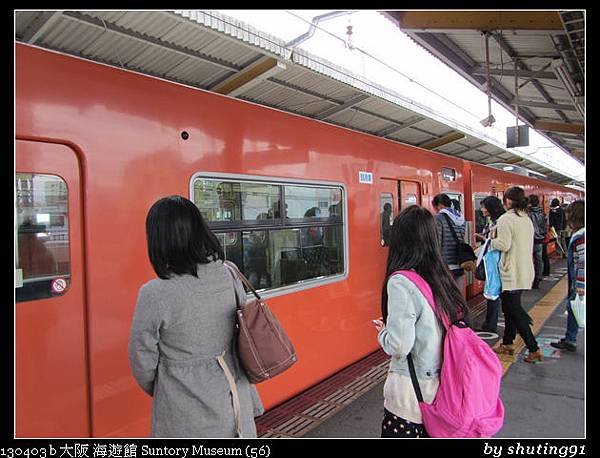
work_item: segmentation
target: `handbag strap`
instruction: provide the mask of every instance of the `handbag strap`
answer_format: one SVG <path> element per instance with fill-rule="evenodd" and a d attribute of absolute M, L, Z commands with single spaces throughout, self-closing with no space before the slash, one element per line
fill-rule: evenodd
<path fill-rule="evenodd" d="M 238 278 L 239 278 L 243 285 L 254 294 L 254 295 L 259 301 L 262 299 L 248 280 L 238 268 L 237 265 L 230 261 L 224 260 L 223 263 L 229 270 L 231 272 Z M 241 308 L 238 302 L 238 309 Z M 237 293 L 236 296 L 237 299 Z"/>
<path fill-rule="evenodd" d="M 456 233 L 454 228 L 454 224 L 451 219 L 446 213 L 442 213 L 442 214 L 446 219 L 448 223 L 448 225 L 450 229 L 457 244 L 461 243 Z"/>
<path fill-rule="evenodd" d="M 234 418 L 237 436 L 241 438 L 242 437 L 241 428 L 241 411 L 239 395 L 237 389 L 236 383 L 234 377 L 229 368 L 224 358 L 225 350 L 221 355 L 217 356 L 217 360 L 220 366 L 223 371 L 230 388 L 234 413 Z"/>

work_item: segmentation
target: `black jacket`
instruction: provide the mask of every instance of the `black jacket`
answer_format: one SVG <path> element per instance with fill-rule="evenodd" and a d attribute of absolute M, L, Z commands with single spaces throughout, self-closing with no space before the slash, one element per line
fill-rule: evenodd
<path fill-rule="evenodd" d="M 564 210 L 559 206 L 557 207 L 552 207 L 549 214 L 549 226 L 554 228 L 557 232 L 561 230 L 566 230 L 566 216 Z"/>
<path fill-rule="evenodd" d="M 541 243 L 546 235 L 547 231 L 547 225 L 546 218 L 541 207 L 531 207 L 528 212 L 533 224 L 534 228 L 534 239 L 535 243 Z"/>

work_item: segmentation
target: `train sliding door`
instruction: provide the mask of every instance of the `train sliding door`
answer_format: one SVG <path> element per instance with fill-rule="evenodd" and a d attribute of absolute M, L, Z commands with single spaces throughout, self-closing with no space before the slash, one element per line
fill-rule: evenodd
<path fill-rule="evenodd" d="M 85 301 L 83 269 L 82 216 L 79 164 L 74 151 L 63 145 L 17 140 L 16 145 L 15 204 L 15 301 L 16 415 L 15 436 L 20 437 L 85 437 L 90 435 L 87 365 L 85 340 L 86 336 Z"/>

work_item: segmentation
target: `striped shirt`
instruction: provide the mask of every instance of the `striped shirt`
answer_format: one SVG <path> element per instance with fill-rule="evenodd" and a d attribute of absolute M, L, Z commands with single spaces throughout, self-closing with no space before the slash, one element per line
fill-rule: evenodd
<path fill-rule="evenodd" d="M 573 252 L 573 259 L 575 271 L 575 291 L 581 290 L 585 291 L 585 228 L 583 228 L 572 235 L 571 244 L 570 248 Z"/>

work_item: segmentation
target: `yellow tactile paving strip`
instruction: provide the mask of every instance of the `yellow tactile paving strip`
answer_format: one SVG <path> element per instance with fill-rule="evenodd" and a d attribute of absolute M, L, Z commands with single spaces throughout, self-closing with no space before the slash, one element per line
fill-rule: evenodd
<path fill-rule="evenodd" d="M 532 309 L 528 312 L 534 322 L 532 328 L 534 335 L 537 335 L 546 321 L 551 315 L 566 296 L 568 279 L 566 274 L 545 296 L 536 303 Z M 514 343 L 515 355 L 498 355 L 503 367 L 503 376 L 511 365 L 515 362 L 520 352 L 525 348 L 525 344 L 521 337 L 517 335 Z M 495 346 L 500 346 L 502 338 L 500 339 Z"/>

